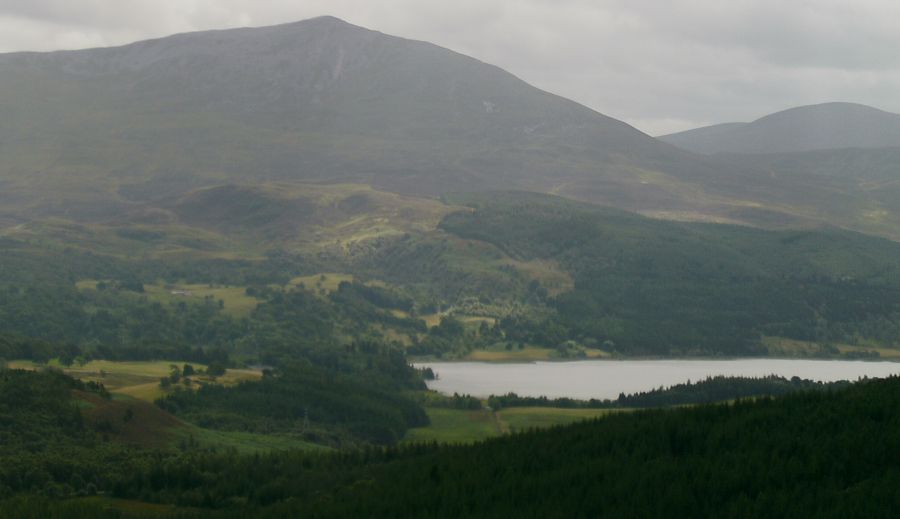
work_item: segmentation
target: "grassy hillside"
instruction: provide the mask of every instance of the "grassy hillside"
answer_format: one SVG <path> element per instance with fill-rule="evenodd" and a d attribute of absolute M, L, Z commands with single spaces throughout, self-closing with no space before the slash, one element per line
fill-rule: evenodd
<path fill-rule="evenodd" d="M 765 116 L 750 123 L 726 123 L 663 136 L 659 139 L 685 149 L 701 153 L 777 153 L 850 148 L 887 148 L 900 146 L 900 115 L 853 103 L 834 102 L 793 108 Z"/>

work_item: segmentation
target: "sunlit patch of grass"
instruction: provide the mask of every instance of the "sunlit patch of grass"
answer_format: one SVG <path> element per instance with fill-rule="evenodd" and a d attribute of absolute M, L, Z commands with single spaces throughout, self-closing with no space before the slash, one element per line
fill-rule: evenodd
<path fill-rule="evenodd" d="M 488 362 L 524 362 L 552 360 L 555 350 L 547 348 L 542 348 L 531 346 L 527 346 L 522 349 L 515 347 L 507 350 L 503 347 L 486 350 L 474 350 L 465 357 L 465 360 Z"/>
<path fill-rule="evenodd" d="M 200 303 L 210 299 L 217 304 L 221 301 L 223 313 L 235 317 L 246 317 L 256 308 L 260 301 L 255 297 L 246 295 L 246 287 L 222 285 L 198 284 L 144 284 L 144 295 L 150 300 L 164 304 L 170 304 L 182 302 L 189 303 Z M 76 282 L 75 286 L 80 290 L 96 290 L 99 280 L 85 279 Z"/>
<path fill-rule="evenodd" d="M 765 336 L 762 340 L 762 344 L 767 348 L 769 355 L 793 357 L 819 357 L 834 355 L 827 351 L 824 345 L 811 341 L 805 341 L 780 337 Z M 900 349 L 885 348 L 881 346 L 853 345 L 839 343 L 832 346 L 842 355 L 853 356 L 854 354 L 864 355 L 875 351 L 878 355 L 877 359 L 900 359 Z"/>
<path fill-rule="evenodd" d="M 235 431 L 222 431 L 189 426 L 178 430 L 174 435 L 173 444 L 175 445 L 192 440 L 204 448 L 233 449 L 243 454 L 250 454 L 281 450 L 327 451 L 331 448 L 309 442 L 295 436 L 285 435 L 272 435 Z"/>
<path fill-rule="evenodd" d="M 611 413 L 623 412 L 623 409 L 576 409 L 541 407 L 514 407 L 497 411 L 498 419 L 506 425 L 511 433 L 536 428 L 542 428 L 568 424 L 578 421 L 605 416 Z"/>
<path fill-rule="evenodd" d="M 403 441 L 407 443 L 414 442 L 469 443 L 513 432 L 568 424 L 578 421 L 606 416 L 612 413 L 629 411 L 624 409 L 577 409 L 542 407 L 515 407 L 494 412 L 488 409 L 474 410 L 464 410 L 440 408 L 426 408 L 431 423 L 429 426 L 411 429 L 407 433 Z"/>
<path fill-rule="evenodd" d="M 67 374 L 80 380 L 101 382 L 109 391 L 148 402 L 152 402 L 166 393 L 159 385 L 160 379 L 171 374 L 173 365 L 181 369 L 185 363 L 173 361 L 117 361 L 95 360 L 80 366 L 63 367 L 56 361 L 51 361 L 49 365 L 63 370 Z M 191 377 L 194 389 L 202 383 L 213 383 L 225 385 L 233 385 L 243 381 L 260 379 L 262 375 L 261 371 L 248 369 L 228 369 L 224 375 L 214 378 L 199 373 Z M 38 369 L 43 367 L 30 361 L 10 361 L 9 367 L 15 369 Z M 199 372 L 205 371 L 207 366 L 203 364 L 189 363 Z"/>
<path fill-rule="evenodd" d="M 428 408 L 427 412 L 431 422 L 429 426 L 411 429 L 407 431 L 404 442 L 428 442 L 435 441 L 443 443 L 467 443 L 498 436 L 501 432 L 491 412 L 486 410 L 464 410 L 437 408 Z"/>

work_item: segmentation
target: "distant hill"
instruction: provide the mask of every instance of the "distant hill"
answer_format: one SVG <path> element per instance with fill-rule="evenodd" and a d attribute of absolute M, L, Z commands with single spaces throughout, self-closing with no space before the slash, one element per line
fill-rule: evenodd
<path fill-rule="evenodd" d="M 396 38 L 326 17 L 281 26 L 184 34 L 112 48 L 68 52 L 0 54 L 0 112 L 7 123 L 0 126 L 0 178 L 13 194 L 31 188 L 55 191 L 65 182 L 67 194 L 52 209 L 91 216 L 147 201 L 153 201 L 222 182 L 254 183 L 265 180 L 365 183 L 398 192 L 434 195 L 445 191 L 508 187 L 548 190 L 610 170 L 634 166 L 640 159 L 675 164 L 691 160 L 626 124 L 530 86 L 503 70 L 428 43 Z M 95 192 L 101 186 L 105 200 L 81 204 L 75 195 Z"/>
<path fill-rule="evenodd" d="M 440 196 L 467 191 L 520 190 L 553 194 L 666 219 L 746 224 L 768 228 L 838 226 L 900 239 L 900 212 L 872 200 L 872 193 L 851 184 L 840 189 L 819 177 L 787 174 L 741 158 L 697 155 L 650 137 L 624 123 L 531 86 L 499 68 L 431 44 L 387 35 L 325 17 L 278 26 L 189 33 L 112 48 L 0 55 L 0 234 L 63 228 L 70 223 L 102 227 L 118 236 L 122 227 L 146 226 L 153 233 L 191 235 L 213 230 L 230 240 L 238 234 L 267 241 L 316 239 L 317 227 L 327 227 L 352 214 L 369 222 L 353 238 L 384 234 L 377 208 L 395 207 L 403 220 L 402 205 L 433 205 Z M 311 188 L 328 184 L 374 188 L 373 199 L 331 200 L 340 190 Z M 393 218 L 389 230 L 406 232 L 409 226 Z"/>
<path fill-rule="evenodd" d="M 403 194 L 432 197 L 449 192 L 518 189 L 550 193 L 666 217 L 771 225 L 804 224 L 818 220 L 816 190 L 688 153 L 647 136 L 627 124 L 531 86 L 499 68 L 428 43 L 394 37 L 326 17 L 278 26 L 189 33 L 112 48 L 44 53 L 0 54 L 0 226 L 12 227 L 34 219 L 59 218 L 84 222 L 132 222 L 132 215 L 153 214 L 158 221 L 184 221 L 171 207 L 192 192 L 222 185 L 256 186 L 263 183 L 355 183 Z M 768 200 L 786 193 L 799 193 L 789 203 L 770 208 Z"/>
<path fill-rule="evenodd" d="M 749 123 L 726 123 L 662 136 L 658 138 L 683 149 L 705 154 L 720 153 L 777 153 L 849 148 L 873 148 L 900 147 L 900 115 L 859 104 L 835 102 L 794 108 L 772 114 Z"/>

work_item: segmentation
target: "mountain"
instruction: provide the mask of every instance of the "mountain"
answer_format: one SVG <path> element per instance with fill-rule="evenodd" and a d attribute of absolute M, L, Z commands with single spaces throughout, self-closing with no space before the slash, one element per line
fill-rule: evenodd
<path fill-rule="evenodd" d="M 0 225 L 14 227 L 33 220 L 50 218 L 116 224 L 152 213 L 156 221 L 185 222 L 171 206 L 196 191 L 224 185 L 355 183 L 401 194 L 432 197 L 449 192 L 518 189 L 551 193 L 665 217 L 778 225 L 808 224 L 822 219 L 815 208 L 822 207 L 814 189 L 685 152 L 648 136 L 626 124 L 531 86 L 503 70 L 431 44 L 389 36 L 327 17 L 278 26 L 182 34 L 113 48 L 0 55 Z M 800 193 L 788 203 L 768 203 L 786 193 Z"/>
<path fill-rule="evenodd" d="M 699 153 L 777 153 L 849 148 L 875 148 L 900 147 L 900 115 L 887 112 L 863 105 L 851 103 L 835 102 L 794 108 L 772 114 L 749 123 L 727 123 L 661 136 L 659 139 L 684 149 Z"/>

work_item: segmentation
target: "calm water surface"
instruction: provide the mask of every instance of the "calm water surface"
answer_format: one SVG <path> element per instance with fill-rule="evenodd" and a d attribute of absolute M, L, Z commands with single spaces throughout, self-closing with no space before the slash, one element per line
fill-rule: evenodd
<path fill-rule="evenodd" d="M 523 396 L 536 396 L 609 399 L 617 398 L 620 392 L 633 393 L 718 375 L 756 377 L 774 374 L 789 378 L 793 376 L 820 381 L 855 380 L 861 377 L 883 377 L 900 373 L 900 363 L 829 360 L 747 359 L 728 360 L 649 360 L 546 362 L 507 364 L 475 362 L 433 362 L 417 363 L 418 367 L 430 366 L 440 379 L 428 383 L 429 388 L 448 394 L 457 393 L 483 397 L 514 392 Z"/>

